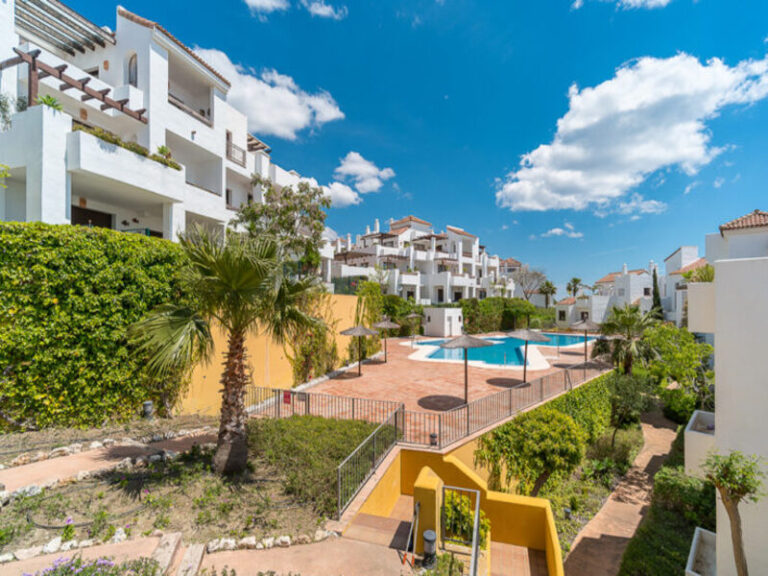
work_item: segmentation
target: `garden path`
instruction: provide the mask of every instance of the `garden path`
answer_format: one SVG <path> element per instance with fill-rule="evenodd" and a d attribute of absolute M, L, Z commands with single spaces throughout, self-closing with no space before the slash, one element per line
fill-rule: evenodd
<path fill-rule="evenodd" d="M 667 419 L 658 410 L 644 414 L 641 422 L 645 443 L 627 474 L 623 478 L 600 510 L 581 531 L 575 540 L 564 565 L 566 576 L 615 576 L 619 570 L 623 553 L 629 541 L 633 536 L 650 505 L 654 477 L 669 453 L 676 434 L 676 425 Z"/>
<path fill-rule="evenodd" d="M 92 473 L 112 467 L 127 457 L 132 458 L 154 454 L 164 450 L 180 452 L 187 450 L 194 444 L 202 444 L 216 441 L 216 434 L 202 434 L 198 435 L 181 437 L 145 445 L 108 447 L 84 451 L 79 453 L 0 470 L 0 484 L 6 485 L 4 489 L 11 492 L 20 488 L 32 485 L 42 486 L 52 482 L 60 482 L 75 477 L 81 472 Z"/>

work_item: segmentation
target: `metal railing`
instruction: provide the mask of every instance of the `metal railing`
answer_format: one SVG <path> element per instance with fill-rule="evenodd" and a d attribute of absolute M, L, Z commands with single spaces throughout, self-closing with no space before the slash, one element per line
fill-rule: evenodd
<path fill-rule="evenodd" d="M 340 517 L 368 479 L 372 476 L 379 465 L 399 441 L 400 437 L 400 430 L 398 426 L 398 416 L 402 409 L 402 405 L 398 411 L 394 412 L 339 465 L 337 473 L 338 519 Z"/>
<path fill-rule="evenodd" d="M 408 552 L 411 551 L 411 558 L 410 565 L 413 569 L 415 565 L 415 558 L 416 540 L 418 533 L 418 529 L 420 510 L 420 502 L 415 502 L 414 509 L 411 520 L 409 532 L 406 542 L 403 556 L 401 562 L 404 565 L 408 560 Z"/>
<path fill-rule="evenodd" d="M 231 142 L 227 142 L 226 149 L 226 155 L 228 159 L 245 168 L 246 163 L 246 159 L 245 150 L 236 145 Z"/>
<path fill-rule="evenodd" d="M 479 490 L 444 485 L 442 489 L 442 503 L 440 517 L 443 548 L 446 542 L 471 547 L 471 556 L 469 574 L 473 576 L 477 575 L 479 559 L 480 533 L 480 509 L 481 495 Z M 469 511 L 472 515 L 472 527 L 466 525 L 466 519 L 463 515 Z M 474 496 L 474 506 L 472 502 Z"/>

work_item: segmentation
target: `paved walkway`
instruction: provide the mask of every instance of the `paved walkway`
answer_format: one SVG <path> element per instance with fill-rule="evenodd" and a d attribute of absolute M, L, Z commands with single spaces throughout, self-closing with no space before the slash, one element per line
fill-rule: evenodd
<path fill-rule="evenodd" d="M 178 452 L 187 450 L 194 444 L 202 444 L 215 441 L 217 437 L 213 434 L 205 434 L 171 439 L 143 446 L 116 446 L 85 451 L 75 454 L 41 461 L 21 466 L 0 470 L 0 484 L 4 484 L 7 491 L 13 491 L 25 486 L 32 485 L 41 486 L 54 481 L 62 481 L 76 476 L 81 471 L 94 472 L 112 467 L 127 457 L 135 457 L 153 454 L 163 450 L 172 450 Z"/>
<path fill-rule="evenodd" d="M 211 571 L 214 567 L 220 571 L 225 567 L 235 570 L 238 575 L 253 575 L 259 572 L 273 571 L 279 574 L 300 574 L 304 576 L 398 576 L 411 573 L 407 566 L 403 567 L 398 552 L 384 546 L 343 538 L 337 538 L 309 545 L 275 548 L 269 550 L 221 552 L 204 556 L 202 568 Z"/>
<path fill-rule="evenodd" d="M 564 566 L 566 576 L 615 576 L 618 572 L 623 554 L 629 541 L 635 533 L 650 504 L 654 476 L 668 455 L 676 434 L 676 426 L 658 411 L 643 415 L 642 426 L 645 443 L 633 465 L 595 517 L 584 527 L 575 540 Z"/>

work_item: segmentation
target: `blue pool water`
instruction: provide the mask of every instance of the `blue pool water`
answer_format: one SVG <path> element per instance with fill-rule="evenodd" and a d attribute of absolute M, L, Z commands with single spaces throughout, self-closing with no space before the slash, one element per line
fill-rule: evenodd
<path fill-rule="evenodd" d="M 489 364 L 522 366 L 524 362 L 524 341 L 515 338 L 505 337 L 493 337 L 485 339 L 495 344 L 491 346 L 468 350 L 468 359 Z M 544 334 L 549 338 L 549 342 L 531 343 L 529 345 L 552 347 L 561 346 L 567 346 L 584 343 L 584 337 L 570 334 L 548 334 Z M 429 355 L 430 359 L 463 360 L 464 351 L 460 349 L 447 349 L 439 348 Z M 443 339 L 417 343 L 422 346 L 438 346 L 447 340 Z M 594 338 L 588 338 L 589 342 Z"/>

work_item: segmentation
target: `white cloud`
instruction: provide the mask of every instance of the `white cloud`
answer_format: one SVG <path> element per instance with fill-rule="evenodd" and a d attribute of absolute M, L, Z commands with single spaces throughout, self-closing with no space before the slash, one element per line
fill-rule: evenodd
<path fill-rule="evenodd" d="M 300 88 L 290 76 L 281 74 L 270 68 L 260 73 L 232 62 L 224 52 L 214 49 L 195 48 L 195 52 L 231 82 L 228 101 L 248 117 L 248 130 L 263 135 L 272 135 L 290 140 L 295 140 L 301 130 L 318 128 L 326 123 L 344 118 L 344 114 L 330 93 L 322 90 L 314 93 L 309 93 Z"/>
<path fill-rule="evenodd" d="M 323 0 L 301 0 L 302 6 L 313 16 L 323 18 L 329 18 L 335 20 L 342 20 L 348 15 L 348 11 L 347 7 L 343 5 L 337 8 L 332 5 L 328 4 Z"/>
<path fill-rule="evenodd" d="M 720 177 L 719 177 L 714 180 L 713 184 L 714 188 L 718 189 L 722 187 L 725 182 L 724 178 Z"/>
<path fill-rule="evenodd" d="M 694 181 L 687 185 L 684 190 L 684 194 L 688 194 L 694 190 L 694 189 L 700 185 L 700 181 Z"/>
<path fill-rule="evenodd" d="M 647 9 L 662 8 L 669 4 L 672 0 L 601 0 L 599 1 L 614 3 L 620 8 L 627 9 L 638 9 L 643 8 Z M 584 0 L 574 0 L 571 5 L 572 9 L 577 10 L 581 8 L 584 4 Z"/>
<path fill-rule="evenodd" d="M 364 194 L 379 191 L 385 182 L 395 176 L 395 172 L 390 168 L 379 169 L 374 163 L 366 159 L 360 154 L 354 151 L 350 151 L 341 161 L 340 165 L 336 169 L 334 173 L 336 177 L 341 180 L 348 179 L 354 183 L 355 188 L 359 193 Z"/>
<path fill-rule="evenodd" d="M 281 11 L 285 11 L 290 7 L 288 0 L 245 0 L 246 5 L 249 7 L 252 13 L 257 15 L 262 19 L 269 13 Z"/>
<path fill-rule="evenodd" d="M 667 208 L 667 204 L 663 202 L 655 200 L 646 200 L 641 194 L 633 193 L 629 201 L 624 201 L 619 203 L 616 210 L 620 214 L 656 214 L 664 212 Z"/>
<path fill-rule="evenodd" d="M 576 231 L 574 226 L 570 222 L 565 222 L 563 227 L 556 227 L 551 229 L 546 232 L 541 234 L 541 238 L 556 237 L 565 237 L 569 238 L 578 239 L 583 238 L 583 233 Z"/>
<path fill-rule="evenodd" d="M 361 196 L 350 187 L 347 185 L 340 182 L 333 182 L 324 188 L 331 201 L 333 207 L 338 208 L 360 204 L 362 200 Z"/>
<path fill-rule="evenodd" d="M 499 206 L 515 210 L 540 211 L 558 209 L 581 210 L 591 208 L 607 211 L 629 192 L 659 169 L 678 168 L 689 175 L 695 174 L 725 149 L 711 145 L 711 134 L 706 123 L 730 105 L 749 104 L 765 98 L 768 93 L 768 59 L 742 61 L 731 68 L 718 58 L 702 63 L 695 57 L 682 53 L 666 59 L 642 58 L 619 68 L 614 77 L 594 87 L 580 89 L 574 84 L 569 91 L 569 110 L 557 123 L 557 131 L 551 143 L 541 145 L 522 157 L 519 169 L 511 172 L 497 185 L 496 199 Z"/>

